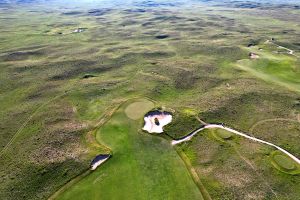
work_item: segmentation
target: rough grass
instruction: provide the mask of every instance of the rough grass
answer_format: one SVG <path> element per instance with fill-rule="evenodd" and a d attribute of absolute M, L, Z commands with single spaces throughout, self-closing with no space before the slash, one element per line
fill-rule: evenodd
<path fill-rule="evenodd" d="M 173 118 L 172 122 L 164 127 L 164 133 L 168 135 L 173 138 L 179 138 L 184 136 L 188 134 L 201 126 L 201 124 L 196 118 L 195 111 L 193 112 L 188 112 L 191 110 L 184 109 L 182 110 L 176 110 L 174 114 L 173 112 Z"/>

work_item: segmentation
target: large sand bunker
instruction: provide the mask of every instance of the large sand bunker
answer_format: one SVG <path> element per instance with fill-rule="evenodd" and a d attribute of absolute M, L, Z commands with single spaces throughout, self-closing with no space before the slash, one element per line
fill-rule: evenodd
<path fill-rule="evenodd" d="M 170 113 L 163 111 L 151 111 L 147 113 L 144 118 L 145 124 L 143 128 L 143 130 L 145 130 L 149 132 L 150 133 L 162 133 L 163 131 L 163 127 L 168 124 L 172 121 L 172 116 Z"/>

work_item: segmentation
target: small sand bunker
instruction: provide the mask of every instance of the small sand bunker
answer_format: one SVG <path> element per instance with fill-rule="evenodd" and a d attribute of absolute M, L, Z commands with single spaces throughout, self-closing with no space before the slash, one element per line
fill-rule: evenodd
<path fill-rule="evenodd" d="M 101 155 L 97 155 L 92 161 L 91 164 L 90 168 L 91 166 L 91 170 L 94 170 L 103 163 L 111 157 L 111 155 L 107 154 L 99 154 Z"/>
<path fill-rule="evenodd" d="M 163 127 L 168 124 L 172 121 L 172 116 L 169 112 L 161 111 L 151 111 L 147 113 L 144 118 L 145 124 L 143 128 L 143 130 L 147 131 L 150 133 L 162 133 L 163 131 Z"/>
<path fill-rule="evenodd" d="M 87 30 L 87 28 L 78 28 L 74 30 L 73 29 L 72 33 L 79 33 L 83 32 Z"/>
<path fill-rule="evenodd" d="M 249 53 L 249 57 L 252 59 L 258 59 L 259 57 L 259 55 L 254 53 Z"/>

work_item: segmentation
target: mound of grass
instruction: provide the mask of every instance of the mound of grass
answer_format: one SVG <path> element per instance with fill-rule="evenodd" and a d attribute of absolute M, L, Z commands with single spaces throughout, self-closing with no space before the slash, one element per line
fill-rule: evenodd
<path fill-rule="evenodd" d="M 213 131 L 213 134 L 214 136 L 223 140 L 227 140 L 232 138 L 233 136 L 233 134 L 225 130 L 221 129 L 217 129 Z"/>
<path fill-rule="evenodd" d="M 201 126 L 201 123 L 196 119 L 196 115 L 193 115 L 197 112 L 191 109 L 184 109 L 179 111 L 178 111 L 173 114 L 173 121 L 169 124 L 164 127 L 164 133 L 168 135 L 173 138 L 179 138 L 184 136 L 188 134 Z"/>
<path fill-rule="evenodd" d="M 293 175 L 300 174 L 300 165 L 298 164 L 293 160 L 287 156 L 283 154 L 279 151 L 273 151 L 271 155 L 272 163 L 275 168 L 284 173 Z"/>
<path fill-rule="evenodd" d="M 287 170 L 291 170 L 295 169 L 295 165 L 294 162 L 287 157 L 283 155 L 275 155 L 273 158 L 276 163 L 281 167 Z"/>

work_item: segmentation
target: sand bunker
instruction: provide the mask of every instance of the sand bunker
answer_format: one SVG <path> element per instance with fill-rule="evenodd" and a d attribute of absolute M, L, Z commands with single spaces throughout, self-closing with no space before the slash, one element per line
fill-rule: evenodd
<path fill-rule="evenodd" d="M 257 54 L 253 53 L 249 53 L 249 57 L 252 59 L 258 59 L 260 56 Z"/>
<path fill-rule="evenodd" d="M 162 133 L 163 131 L 163 127 L 168 124 L 172 121 L 172 116 L 170 113 L 162 111 L 150 111 L 150 112 L 146 114 L 144 118 L 145 124 L 143 128 L 143 130 L 147 131 L 150 133 Z"/>

